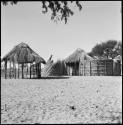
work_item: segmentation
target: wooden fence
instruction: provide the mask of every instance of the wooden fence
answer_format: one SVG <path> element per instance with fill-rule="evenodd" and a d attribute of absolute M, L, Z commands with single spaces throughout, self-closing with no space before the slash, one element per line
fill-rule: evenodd
<path fill-rule="evenodd" d="M 77 64 L 71 66 L 66 64 L 67 68 L 68 75 L 73 75 L 88 76 L 108 76 L 119 75 L 117 76 L 121 75 L 121 66 L 120 62 L 118 63 L 119 62 L 115 62 L 111 59 L 107 59 L 109 60 L 94 60 L 90 61 L 84 60 L 84 61 Z"/>
<path fill-rule="evenodd" d="M 110 59 L 111 60 L 94 60 L 90 61 L 84 60 L 83 62 L 74 64 L 75 65 L 67 65 L 66 63 L 66 65 L 67 75 L 88 76 L 120 76 L 121 74 L 121 63 L 120 61 L 114 62 L 114 61 Z M 55 65 L 53 67 L 53 63 L 54 62 L 50 63 L 46 66 L 44 71 L 42 71 L 42 74 L 41 72 L 41 68 L 40 70 L 37 70 L 36 65 L 32 65 L 30 69 L 30 67 L 26 68 L 23 69 L 24 73 L 24 78 L 35 78 L 40 77 L 41 74 L 43 75 L 41 76 L 46 76 L 46 77 L 50 75 L 59 75 L 59 72 L 63 72 L 60 70 L 61 71 L 57 70 L 60 69 L 59 66 Z M 15 75 L 14 71 L 15 73 L 14 69 L 8 69 L 7 72 L 7 77 L 12 78 L 22 78 L 22 76 L 18 74 L 21 74 L 22 72 L 21 67 L 18 67 L 19 69 L 20 70 L 16 69 L 16 73 L 18 73 Z M 2 77 L 6 76 L 4 75 L 5 73 L 5 69 L 2 68 L 1 71 L 1 77 Z M 66 73 L 64 74 L 65 76 L 66 74 Z M 63 73 L 61 74 L 63 75 Z"/>
<path fill-rule="evenodd" d="M 30 66 L 32 67 L 26 66 L 24 66 L 23 71 L 23 77 L 22 77 L 21 73 L 22 75 L 22 68 L 20 64 L 18 67 L 19 68 L 10 68 L 10 66 L 7 70 L 6 74 L 6 78 L 10 78 L 11 79 L 16 78 L 14 79 L 19 78 L 17 79 L 21 78 L 40 78 L 41 76 L 41 65 L 39 64 L 35 65 L 37 64 L 33 64 L 33 65 Z M 4 66 L 1 70 L 1 77 L 3 77 L 4 79 L 5 75 L 5 69 Z"/>

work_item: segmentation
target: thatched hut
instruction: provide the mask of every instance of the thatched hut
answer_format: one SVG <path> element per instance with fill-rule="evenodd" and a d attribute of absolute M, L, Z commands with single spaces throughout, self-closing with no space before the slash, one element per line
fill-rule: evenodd
<path fill-rule="evenodd" d="M 90 66 L 90 61 L 94 59 L 88 55 L 85 51 L 79 48 L 74 52 L 70 55 L 70 56 L 65 59 L 65 61 L 67 69 L 68 75 L 86 75 L 87 72 L 88 74 L 89 69 L 88 69 Z M 86 71 L 85 69 L 86 67 Z"/>
<path fill-rule="evenodd" d="M 21 66 L 22 78 L 24 78 L 24 67 L 27 66 L 27 72 L 28 70 L 28 64 L 30 64 L 30 79 L 31 77 L 32 66 L 34 69 L 34 65 L 32 64 L 35 64 L 36 70 L 36 76 L 39 77 L 41 76 L 41 63 L 45 64 L 46 63 L 44 59 L 41 57 L 35 52 L 26 44 L 22 42 L 23 43 L 21 43 L 13 48 L 10 52 L 3 57 L 1 61 L 4 62 L 5 66 L 4 64 L 5 70 L 5 78 L 7 78 L 7 74 L 8 74 L 7 69 L 7 65 L 8 61 L 10 65 L 9 66 L 9 75 L 11 79 L 11 72 L 12 74 L 11 70 L 12 71 L 14 72 L 14 76 L 16 79 L 16 72 L 18 74 L 18 77 L 19 79 L 20 68 L 20 64 Z M 18 65 L 18 73 L 17 72 L 16 69 L 17 63 Z M 13 67 L 11 67 L 11 63 L 13 63 Z"/>

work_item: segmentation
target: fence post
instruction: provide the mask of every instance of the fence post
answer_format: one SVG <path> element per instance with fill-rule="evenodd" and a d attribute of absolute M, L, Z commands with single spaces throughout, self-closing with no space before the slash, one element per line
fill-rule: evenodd
<path fill-rule="evenodd" d="M 5 69 L 5 80 L 7 77 L 7 60 L 5 60 L 5 67 L 4 65 Z"/>
<path fill-rule="evenodd" d="M 30 80 L 31 78 L 31 62 L 30 64 Z"/>
<path fill-rule="evenodd" d="M 11 60 L 10 62 L 10 73 L 9 76 L 11 80 Z"/>
<path fill-rule="evenodd" d="M 114 61 L 112 59 L 112 76 L 114 76 Z"/>
<path fill-rule="evenodd" d="M 42 76 L 41 72 L 42 73 L 41 67 L 41 63 L 40 66 L 40 72 L 41 76 Z"/>
<path fill-rule="evenodd" d="M 19 77 L 19 62 L 18 64 L 18 79 Z"/>
<path fill-rule="evenodd" d="M 99 77 L 99 64 L 97 60 L 97 74 Z"/>
<path fill-rule="evenodd" d="M 90 77 L 91 75 L 91 60 L 90 62 Z"/>
<path fill-rule="evenodd" d="M 84 75 L 84 60 L 83 62 L 83 77 Z"/>
<path fill-rule="evenodd" d="M 22 80 L 24 77 L 24 71 L 23 73 L 24 67 L 24 63 L 22 63 Z"/>
<path fill-rule="evenodd" d="M 16 78 L 16 64 L 14 64 L 15 66 L 15 80 Z"/>
<path fill-rule="evenodd" d="M 120 67 L 121 71 L 120 75 L 122 76 L 122 61 L 121 63 L 122 59 L 120 62 Z"/>
<path fill-rule="evenodd" d="M 79 77 L 81 74 L 81 63 L 79 58 Z"/>
<path fill-rule="evenodd" d="M 105 77 L 107 75 L 106 68 L 106 60 L 104 61 L 105 71 Z"/>
<path fill-rule="evenodd" d="M 68 68 L 69 74 L 70 77 L 70 65 Z"/>

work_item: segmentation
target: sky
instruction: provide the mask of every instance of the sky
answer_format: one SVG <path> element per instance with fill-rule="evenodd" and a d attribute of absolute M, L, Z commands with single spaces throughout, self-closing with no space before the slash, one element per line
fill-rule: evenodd
<path fill-rule="evenodd" d="M 121 33 L 121 2 L 119 1 L 82 1 L 82 7 L 83 5 L 82 11 L 79 11 L 76 7 L 72 6 L 72 8 L 75 12 L 73 16 L 72 16 L 68 19 L 68 23 L 66 24 L 63 22 L 54 23 L 50 18 L 50 12 L 47 14 L 42 14 L 42 10 L 41 6 L 42 6 L 40 2 L 18 2 L 17 5 L 11 5 L 3 6 L 1 3 L 1 57 L 2 57 L 10 51 L 15 46 L 22 42 L 24 42 L 27 44 L 36 52 L 47 61 L 51 54 L 53 55 L 53 60 L 55 61 L 59 59 L 64 59 L 74 52 L 77 48 L 81 48 L 82 49 L 86 52 L 90 52 L 93 47 L 98 43 L 104 42 L 108 40 L 115 40 L 119 41 L 120 39 L 122 42 Z"/>

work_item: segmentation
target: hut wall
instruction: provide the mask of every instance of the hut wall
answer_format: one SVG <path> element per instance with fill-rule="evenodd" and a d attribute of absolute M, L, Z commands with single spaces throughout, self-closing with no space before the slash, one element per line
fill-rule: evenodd
<path fill-rule="evenodd" d="M 91 71 L 91 75 L 94 76 L 112 76 L 113 74 L 113 60 L 95 60 L 91 61 L 91 69 L 90 67 Z"/>
<path fill-rule="evenodd" d="M 72 72 L 73 70 L 72 75 L 90 76 L 112 76 L 114 74 L 113 63 L 114 63 L 113 60 L 94 60 L 90 61 L 84 60 L 84 61 L 79 63 L 79 65 L 75 67 L 76 66 L 72 66 Z M 119 72 L 122 72 L 118 70 L 120 69 L 119 65 L 118 64 L 117 68 L 114 69 L 116 70 L 118 75 L 119 75 Z M 71 66 L 67 65 L 67 69 L 71 68 L 69 67 Z M 68 73 L 70 75 L 69 71 Z M 117 65 L 116 63 L 115 65 Z M 66 70 L 68 71 L 70 70 Z"/>
<path fill-rule="evenodd" d="M 106 63 L 106 75 L 108 76 L 112 76 L 113 74 L 113 60 L 107 60 Z"/>
<path fill-rule="evenodd" d="M 89 63 L 91 63 L 91 69 L 90 67 L 91 71 L 91 76 L 98 76 L 99 75 L 98 68 L 99 70 L 98 66 L 98 62 L 95 60 L 93 60 Z"/>
<path fill-rule="evenodd" d="M 100 76 L 105 76 L 106 74 L 106 66 L 105 68 L 106 64 L 106 61 L 104 60 L 97 60 L 97 74 Z"/>
<path fill-rule="evenodd" d="M 85 59 L 84 64 L 84 76 L 90 76 L 90 61 L 86 61 Z"/>
<path fill-rule="evenodd" d="M 84 65 L 81 61 L 79 64 L 79 75 L 82 76 L 84 75 Z"/>
<path fill-rule="evenodd" d="M 114 76 L 118 76 L 122 75 L 122 70 L 121 72 L 122 69 L 121 62 L 119 61 L 115 62 L 113 62 L 113 74 Z"/>

